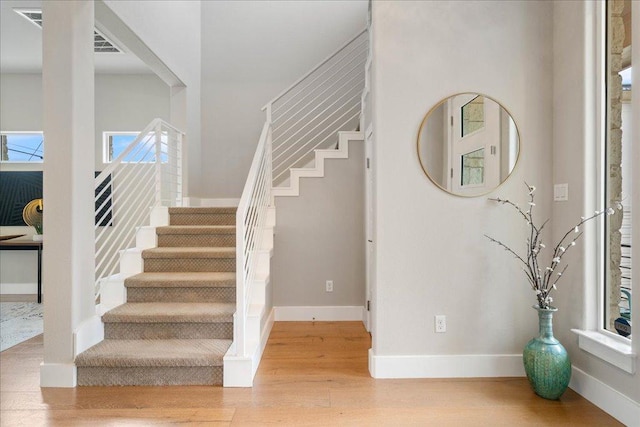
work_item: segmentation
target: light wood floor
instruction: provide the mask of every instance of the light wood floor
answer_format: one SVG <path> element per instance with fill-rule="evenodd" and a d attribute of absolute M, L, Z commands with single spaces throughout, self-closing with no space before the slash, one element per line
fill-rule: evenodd
<path fill-rule="evenodd" d="M 83 387 L 72 389 L 39 388 L 39 365 L 42 360 L 42 337 L 36 337 L 0 354 L 0 426 L 87 425 L 137 426 L 179 424 L 192 425 L 288 425 L 423 426 L 546 425 L 607 426 L 620 424 L 571 390 L 567 391 L 559 401 L 547 401 L 533 394 L 525 379 L 411 380 L 375 380 L 368 375 L 367 352 L 370 346 L 369 337 L 360 322 L 278 322 L 274 327 L 252 389 L 236 389 L 215 387 Z"/>

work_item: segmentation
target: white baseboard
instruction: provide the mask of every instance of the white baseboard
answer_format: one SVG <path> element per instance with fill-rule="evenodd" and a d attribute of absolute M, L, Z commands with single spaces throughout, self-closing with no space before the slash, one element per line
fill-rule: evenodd
<path fill-rule="evenodd" d="M 640 403 L 633 400 L 592 376 L 574 366 L 572 369 L 572 377 L 569 386 L 572 389 L 619 421 L 628 426 L 640 427 Z"/>
<path fill-rule="evenodd" d="M 373 378 L 458 378 L 481 377 L 520 377 L 525 375 L 521 354 L 483 355 L 408 355 L 376 356 L 370 348 L 369 353 L 369 371 Z"/>
<path fill-rule="evenodd" d="M 0 284 L 0 294 L 4 295 L 19 294 L 37 294 L 37 283 L 4 283 Z"/>
<path fill-rule="evenodd" d="M 253 376 L 255 377 L 258 368 L 263 354 L 275 320 L 275 310 L 272 308 L 265 322 L 261 335 L 260 342 L 257 349 L 256 353 L 253 358 Z"/>
<path fill-rule="evenodd" d="M 279 306 L 273 308 L 275 315 L 275 321 L 362 321 L 364 306 Z"/>
<path fill-rule="evenodd" d="M 42 362 L 40 366 L 40 387 L 55 387 L 72 388 L 77 386 L 77 370 L 75 364 L 48 363 Z"/>
<path fill-rule="evenodd" d="M 95 315 L 82 323 L 74 333 L 74 353 L 76 356 L 104 339 L 104 325 L 100 316 L 99 315 Z"/>

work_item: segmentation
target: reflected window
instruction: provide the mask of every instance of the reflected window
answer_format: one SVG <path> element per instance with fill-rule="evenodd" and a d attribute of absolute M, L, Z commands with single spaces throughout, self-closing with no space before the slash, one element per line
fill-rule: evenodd
<path fill-rule="evenodd" d="M 483 128 L 484 126 L 484 97 L 478 96 L 469 102 L 461 107 L 461 136 L 463 137 Z"/>
<path fill-rule="evenodd" d="M 462 155 L 461 160 L 461 168 L 462 172 L 461 177 L 461 186 L 480 185 L 484 184 L 484 167 L 485 161 L 484 148 Z"/>

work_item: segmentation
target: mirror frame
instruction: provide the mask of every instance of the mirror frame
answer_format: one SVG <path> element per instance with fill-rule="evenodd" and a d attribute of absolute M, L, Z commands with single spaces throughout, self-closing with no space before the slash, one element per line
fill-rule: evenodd
<path fill-rule="evenodd" d="M 500 187 L 510 178 L 520 161 L 522 150 L 522 142 L 521 133 L 517 123 L 514 117 L 508 109 L 498 100 L 481 92 L 458 92 L 443 98 L 430 108 L 424 116 L 418 129 L 416 141 L 416 147 L 419 164 L 423 172 L 434 185 L 446 193 L 455 196 L 465 198 L 472 198 L 486 196 Z M 427 172 L 425 164 L 421 155 L 420 145 L 421 134 L 429 116 L 444 103 L 453 98 L 461 95 L 474 95 L 483 97 L 489 99 L 499 105 L 510 117 L 513 122 L 518 140 L 517 153 L 514 165 L 507 175 L 498 185 L 483 193 L 470 195 L 464 194 L 459 194 L 451 191 L 443 187 Z"/>

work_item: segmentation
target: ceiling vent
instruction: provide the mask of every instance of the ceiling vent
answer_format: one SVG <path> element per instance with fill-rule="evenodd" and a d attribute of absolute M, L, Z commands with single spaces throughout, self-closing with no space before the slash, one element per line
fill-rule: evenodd
<path fill-rule="evenodd" d="M 94 53 L 120 53 L 123 51 L 119 48 L 103 34 L 96 29 L 94 29 Z M 35 9 L 14 9 L 14 11 L 35 25 L 42 29 L 42 11 Z"/>

